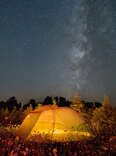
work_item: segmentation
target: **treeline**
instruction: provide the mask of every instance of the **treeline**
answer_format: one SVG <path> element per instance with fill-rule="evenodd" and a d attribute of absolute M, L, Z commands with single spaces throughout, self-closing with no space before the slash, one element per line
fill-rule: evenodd
<path fill-rule="evenodd" d="M 12 112 L 15 107 L 17 111 L 18 110 L 22 107 L 23 109 L 27 109 L 25 108 L 31 105 L 30 104 L 32 105 L 33 109 L 37 106 L 37 104 L 35 100 L 34 99 L 30 99 L 28 103 L 25 105 L 21 102 L 18 103 L 17 99 L 15 98 L 17 97 L 12 96 L 14 97 L 10 97 L 6 102 L 4 101 L 0 101 L 0 109 L 5 109 L 3 110 L 8 109 L 9 112 Z"/>
<path fill-rule="evenodd" d="M 12 112 L 14 108 L 17 110 L 21 109 L 21 107 L 24 111 L 25 110 L 29 107 L 30 107 L 31 104 L 33 110 L 34 109 L 39 105 L 41 104 L 41 106 L 42 106 L 50 104 L 53 105 L 55 100 L 56 105 L 60 107 L 70 107 L 72 103 L 73 102 L 65 99 L 67 98 L 63 97 L 54 97 L 54 98 L 50 96 L 44 97 L 46 98 L 42 101 L 44 102 L 38 102 L 34 99 L 30 99 L 28 103 L 24 104 L 22 102 L 18 102 L 16 98 L 17 97 L 12 96 L 14 97 L 10 97 L 6 102 L 4 101 L 0 101 L 0 109 L 8 109 L 9 112 Z M 81 101 L 82 104 L 83 102 L 84 107 L 86 110 L 87 112 L 90 109 L 94 108 L 98 108 L 102 106 L 103 105 L 99 102 L 91 102 Z"/>
<path fill-rule="evenodd" d="M 0 101 L 0 123 L 5 124 L 11 123 L 14 124 L 20 124 L 24 119 L 28 113 L 32 111 L 38 107 L 44 106 L 47 105 L 55 105 L 59 107 L 70 107 L 76 111 L 81 112 L 87 113 L 88 112 L 91 110 L 92 110 L 101 106 L 101 103 L 96 102 L 96 103 L 81 101 L 80 101 L 78 97 L 74 98 L 74 100 L 72 101 L 66 100 L 66 98 L 62 97 L 54 97 L 48 96 L 42 101 L 44 102 L 38 102 L 34 99 L 30 99 L 28 103 L 24 104 L 23 102 L 18 102 L 18 101 L 15 96 L 11 97 L 6 101 Z M 80 107 L 81 106 L 83 107 Z"/>

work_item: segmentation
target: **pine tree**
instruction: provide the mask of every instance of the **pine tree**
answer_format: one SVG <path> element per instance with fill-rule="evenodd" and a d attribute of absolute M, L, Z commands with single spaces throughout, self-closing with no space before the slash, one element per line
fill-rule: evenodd
<path fill-rule="evenodd" d="M 104 108 L 105 109 L 112 107 L 110 103 L 109 97 L 105 95 L 104 96 L 104 100 L 102 104 L 102 105 Z"/>
<path fill-rule="evenodd" d="M 83 109 L 83 104 L 80 100 L 78 94 L 75 94 L 74 98 L 71 105 L 71 108 L 75 110 L 76 111 L 81 112 L 82 107 Z"/>
<path fill-rule="evenodd" d="M 91 125 L 92 123 L 93 127 L 97 134 L 104 133 L 114 133 L 115 130 L 116 132 L 115 124 L 116 126 L 116 120 L 115 115 L 116 117 L 116 112 L 114 108 L 111 105 L 109 99 L 109 97 L 105 95 L 104 98 L 104 100 L 102 104 L 102 107 L 98 108 L 96 108 L 93 112 L 93 116 L 91 120 Z"/>

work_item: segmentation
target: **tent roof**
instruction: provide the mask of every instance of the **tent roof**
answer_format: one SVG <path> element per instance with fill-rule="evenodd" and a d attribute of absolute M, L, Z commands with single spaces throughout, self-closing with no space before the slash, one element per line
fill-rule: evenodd
<path fill-rule="evenodd" d="M 34 110 L 28 113 L 40 113 L 47 110 L 52 110 L 57 109 L 57 106 L 49 105 L 44 105 L 46 106 L 38 107 Z"/>

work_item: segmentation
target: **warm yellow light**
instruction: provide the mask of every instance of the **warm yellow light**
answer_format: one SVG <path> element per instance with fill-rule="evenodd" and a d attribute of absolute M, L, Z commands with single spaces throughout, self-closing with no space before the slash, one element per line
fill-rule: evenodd
<path fill-rule="evenodd" d="M 30 115 L 28 115 L 27 118 L 30 118 Z"/>

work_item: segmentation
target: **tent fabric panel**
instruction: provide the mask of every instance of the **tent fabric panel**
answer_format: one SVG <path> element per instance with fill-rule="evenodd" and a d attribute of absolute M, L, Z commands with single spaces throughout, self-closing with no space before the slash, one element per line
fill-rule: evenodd
<path fill-rule="evenodd" d="M 36 123 L 37 120 L 40 115 L 41 114 L 36 113 L 38 114 L 35 114 L 29 113 L 21 125 L 18 132 L 20 136 L 21 135 L 22 136 L 27 137 L 32 129 Z"/>
<path fill-rule="evenodd" d="M 64 123 L 66 128 L 69 129 L 71 129 L 73 127 L 77 127 L 81 124 L 84 123 L 84 119 L 80 116 L 81 115 L 76 112 L 68 108 L 62 109 L 59 108 L 58 112 L 57 110 L 56 113 L 56 117 L 58 117 L 60 121 L 60 122 Z"/>
<path fill-rule="evenodd" d="M 32 130 L 30 136 L 31 134 L 34 135 L 41 133 L 50 133 L 55 130 L 58 129 L 62 129 L 60 130 L 64 129 L 62 130 L 66 129 L 65 126 L 65 124 L 60 120 L 58 116 L 56 116 L 56 111 L 54 110 L 50 110 L 42 112 L 35 125 Z"/>

